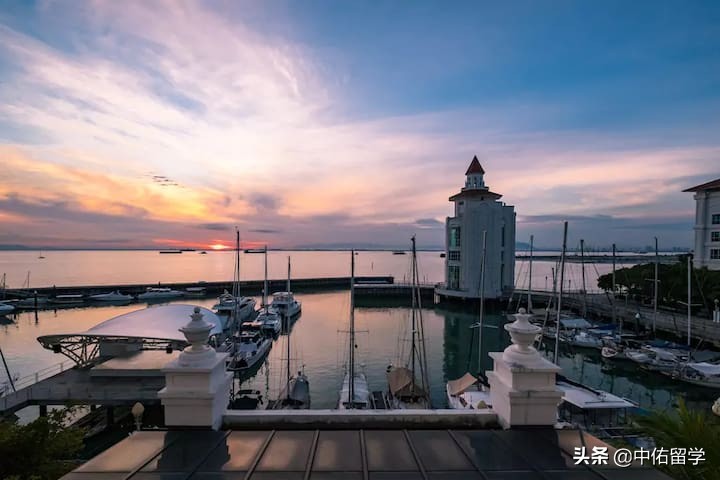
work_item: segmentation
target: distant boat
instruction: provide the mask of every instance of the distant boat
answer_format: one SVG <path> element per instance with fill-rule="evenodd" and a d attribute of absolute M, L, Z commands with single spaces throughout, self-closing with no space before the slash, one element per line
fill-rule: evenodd
<path fill-rule="evenodd" d="M 399 251 L 392 251 L 393 255 L 405 255 L 406 253 L 405 251 L 401 251 L 397 250 Z"/>
<path fill-rule="evenodd" d="M 257 253 L 265 253 L 266 249 L 264 248 L 251 248 L 250 249 L 246 249 L 245 248 L 244 253 L 252 254 Z"/>
<path fill-rule="evenodd" d="M 102 302 L 120 302 L 131 301 L 133 297 L 130 295 L 122 294 L 117 290 L 109 293 L 91 295 L 89 298 L 90 300 Z"/>
<path fill-rule="evenodd" d="M 440 253 L 440 257 L 443 258 L 447 257 L 446 256 L 446 253 Z"/>
<path fill-rule="evenodd" d="M 15 309 L 13 306 L 5 303 L 0 302 L 0 316 L 8 314 L 14 311 Z"/>
<path fill-rule="evenodd" d="M 48 298 L 48 302 L 53 304 L 70 305 L 82 304 L 84 301 L 83 295 L 79 294 L 67 294 L 65 295 L 58 295 L 52 298 Z"/>
<path fill-rule="evenodd" d="M 44 257 L 41 250 L 39 253 L 38 259 L 45 259 L 45 255 Z"/>
<path fill-rule="evenodd" d="M 180 250 L 162 250 L 158 252 L 161 254 L 180 254 L 183 252 Z"/>
<path fill-rule="evenodd" d="M 269 307 L 270 312 L 274 312 L 287 319 L 294 317 L 300 314 L 301 310 L 301 303 L 295 299 L 290 287 L 291 269 L 291 260 L 288 255 L 288 274 L 286 291 L 273 293 L 273 299 Z"/>
<path fill-rule="evenodd" d="M 145 292 L 137 296 L 138 300 L 147 300 L 166 299 L 182 297 L 183 296 L 183 292 L 175 290 L 168 288 L 148 287 Z"/>
<path fill-rule="evenodd" d="M 204 255 L 208 253 L 206 251 L 202 251 L 198 253 Z"/>
<path fill-rule="evenodd" d="M 200 298 L 205 297 L 207 292 L 205 287 L 197 286 L 195 287 L 187 287 L 185 290 L 185 296 L 190 297 Z"/>

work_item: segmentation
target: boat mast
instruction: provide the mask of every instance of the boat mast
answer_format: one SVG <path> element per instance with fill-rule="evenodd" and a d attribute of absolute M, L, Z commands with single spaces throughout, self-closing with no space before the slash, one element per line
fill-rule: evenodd
<path fill-rule="evenodd" d="M 532 301 L 531 297 L 532 287 L 532 277 L 533 255 L 533 247 L 534 237 L 532 234 L 530 237 L 530 247 L 529 270 L 528 290 L 527 299 L 527 303 L 528 313 L 532 313 Z M 484 267 L 485 261 L 483 257 L 483 269 Z M 483 251 L 483 255 L 485 255 L 485 251 Z M 487 233 L 484 231 L 484 235 Z M 485 239 L 483 241 L 485 244 Z"/>
<path fill-rule="evenodd" d="M 612 272 L 613 292 L 611 301 L 612 303 L 612 318 L 614 325 L 618 321 L 616 313 L 615 297 L 616 279 L 616 244 L 613 243 L 612 248 Z M 619 322 L 619 330 L 620 340 L 622 340 L 623 326 L 623 318 L 621 315 Z"/>
<path fill-rule="evenodd" d="M 584 239 L 580 239 L 581 259 L 582 284 L 583 303 L 582 312 L 582 316 L 584 319 L 587 315 L 587 305 L 586 282 L 585 270 L 584 255 Z"/>
<path fill-rule="evenodd" d="M 691 345 L 691 284 L 692 262 L 692 255 L 688 253 L 687 262 L 687 280 L 688 284 L 687 291 L 687 344 L 689 348 Z"/>
<path fill-rule="evenodd" d="M 350 331 L 349 354 L 349 395 L 348 402 L 349 408 L 354 408 L 355 380 L 355 333 L 354 310 L 354 272 L 355 268 L 354 257 L 354 250 L 351 249 L 351 274 L 350 297 Z"/>
<path fill-rule="evenodd" d="M 411 370 L 412 374 L 411 391 L 411 395 L 414 396 L 415 382 L 415 367 L 416 345 L 416 292 L 415 287 L 416 283 L 415 279 L 416 269 L 416 255 L 415 236 L 413 235 L 411 239 L 412 243 L 412 254 L 411 277 L 411 294 L 412 298 L 411 315 L 411 360 Z"/>
<path fill-rule="evenodd" d="M 234 317 L 233 322 L 237 323 L 238 321 L 240 304 L 239 295 L 240 267 L 240 239 L 239 230 L 236 226 L 235 263 L 233 284 L 232 292 L 234 311 Z"/>
<path fill-rule="evenodd" d="M 556 320 L 556 334 L 555 343 L 554 362 L 557 366 L 558 360 L 559 344 L 561 320 L 561 314 L 563 290 L 565 257 L 567 242 L 567 236 L 568 222 L 564 221 L 564 226 L 563 243 L 560 262 L 559 285 Z"/>
<path fill-rule="evenodd" d="M 266 314 L 268 310 L 267 300 L 268 280 L 267 249 L 267 245 L 265 245 L 264 252 L 264 278 L 263 291 L 262 306 L 265 308 Z"/>
<path fill-rule="evenodd" d="M 481 264 L 480 293 L 480 313 L 478 325 L 478 374 L 482 373 L 482 362 L 483 358 L 482 349 L 482 336 L 484 316 L 485 288 L 486 253 L 487 237 L 487 231 L 483 231 L 483 236 Z"/>
<path fill-rule="evenodd" d="M 286 290 L 289 294 L 291 292 L 290 288 L 291 268 L 291 258 L 292 257 L 288 256 L 288 272 Z"/>
<path fill-rule="evenodd" d="M 655 335 L 656 329 L 657 310 L 658 298 L 658 278 L 659 262 L 658 245 L 658 241 L 657 237 L 654 237 L 655 243 L 654 281 L 654 287 L 653 310 L 653 335 Z"/>

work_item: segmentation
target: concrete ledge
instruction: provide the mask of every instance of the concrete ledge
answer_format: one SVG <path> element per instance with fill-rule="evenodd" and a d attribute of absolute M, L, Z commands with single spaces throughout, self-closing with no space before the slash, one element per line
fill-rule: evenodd
<path fill-rule="evenodd" d="M 475 428 L 486 429 L 499 427 L 496 414 L 491 409 L 466 411 L 449 409 L 427 410 L 328 410 L 227 410 L 223 418 L 223 428 L 253 428 L 294 429 L 398 429 L 409 428 L 418 429 Z"/>

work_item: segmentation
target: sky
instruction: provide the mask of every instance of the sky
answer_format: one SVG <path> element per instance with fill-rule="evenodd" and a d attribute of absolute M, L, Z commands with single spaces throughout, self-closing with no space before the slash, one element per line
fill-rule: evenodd
<path fill-rule="evenodd" d="M 560 246 L 563 220 L 569 221 L 569 246 L 584 240 L 589 247 L 651 245 L 656 235 L 662 247 L 691 246 L 695 201 L 684 189 L 720 176 L 720 3 L 695 1 L 576 2 L 572 1 L 449 2 L 357 1 L 58 1 L 0 2 L 0 245 L 89 248 L 203 248 L 232 244 L 236 225 L 246 246 L 268 244 L 271 248 L 405 246 L 415 233 L 420 247 L 443 247 L 445 218 L 453 212 L 448 197 L 459 191 L 472 156 L 477 155 L 486 171 L 485 182 L 517 211 L 517 241 L 526 241 L 534 233 L 536 246 Z"/>

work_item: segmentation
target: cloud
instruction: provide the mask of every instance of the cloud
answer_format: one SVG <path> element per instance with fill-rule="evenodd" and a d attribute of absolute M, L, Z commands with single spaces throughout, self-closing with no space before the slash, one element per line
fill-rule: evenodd
<path fill-rule="evenodd" d="M 75 242 L 109 236 L 129 240 L 128 245 L 152 244 L 157 241 L 207 242 L 207 231 L 226 231 L 236 224 L 249 233 L 247 241 L 273 239 L 279 247 L 338 240 L 402 245 L 415 231 L 426 244 L 443 243 L 442 219 L 453 211 L 447 198 L 460 189 L 467 164 L 475 153 L 483 159 L 487 183 L 519 212 L 518 237 L 535 229 L 554 239 L 555 220 L 571 218 L 574 228 L 587 224 L 586 234 L 613 241 L 607 223 L 630 225 L 644 218 L 692 218 L 693 200 L 679 190 L 717 175 L 718 141 L 712 136 L 691 138 L 692 125 L 667 131 L 628 132 L 550 128 L 576 118 L 584 106 L 527 98 L 499 103 L 449 105 L 415 111 L 387 111 L 364 117 L 351 109 L 362 102 L 383 105 L 382 98 L 354 97 L 342 79 L 353 75 L 352 63 L 328 64 L 323 50 L 252 24 L 245 16 L 230 15 L 202 2 L 100 2 L 80 5 L 46 2 L 34 14 L 42 18 L 48 34 L 36 36 L 0 23 L 0 51 L 3 77 L 0 92 L 0 125 L 7 140 L 0 150 L 5 175 L 0 186 L 0 218 L 40 241 L 50 241 L 64 227 L 57 219 L 72 222 Z M 54 28 L 63 34 L 64 42 L 51 42 Z M 137 235 L 129 238 L 120 226 Z"/>

